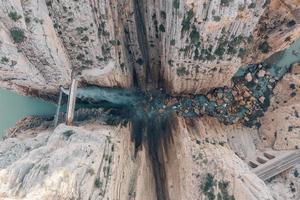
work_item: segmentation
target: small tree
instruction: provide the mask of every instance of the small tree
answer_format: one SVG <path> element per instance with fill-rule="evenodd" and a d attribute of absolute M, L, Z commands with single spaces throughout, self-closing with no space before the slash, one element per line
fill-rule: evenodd
<path fill-rule="evenodd" d="M 17 15 L 19 14 L 15 11 L 13 11 L 8 14 L 8 15 L 12 20 L 16 22 L 17 21 L 23 17 L 21 15 Z"/>
<path fill-rule="evenodd" d="M 15 27 L 13 28 L 11 28 L 10 31 L 11 36 L 13 39 L 15 43 L 22 43 L 24 41 L 25 37 L 24 31 L 22 29 Z"/>
<path fill-rule="evenodd" d="M 263 53 L 268 53 L 270 49 L 270 47 L 267 41 L 263 41 L 265 42 L 260 43 L 258 49 L 259 47 L 259 50 Z"/>

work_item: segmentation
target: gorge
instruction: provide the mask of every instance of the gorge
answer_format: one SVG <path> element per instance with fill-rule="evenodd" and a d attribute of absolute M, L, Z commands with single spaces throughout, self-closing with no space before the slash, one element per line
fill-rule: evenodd
<path fill-rule="evenodd" d="M 0 95 L 3 108 L 16 110 L 15 118 L 36 113 L 19 121 L 8 131 L 0 145 L 0 199 L 136 199 L 155 200 L 234 199 L 239 200 L 300 199 L 299 162 L 265 182 L 252 170 L 258 165 L 284 155 L 297 155 L 300 140 L 299 133 L 300 43 L 300 2 L 296 0 L 264 0 L 260 1 L 224 0 L 174 0 L 170 1 L 152 0 L 147 1 L 129 0 L 44 0 L 40 1 L 26 0 L 9 1 L 3 0 L 0 4 L 0 87 L 27 96 L 39 97 L 49 102 L 57 102 L 60 87 L 68 88 L 72 77 L 80 79 L 74 121 L 72 126 L 65 126 L 65 112 L 60 113 L 58 127 L 53 125 L 53 104 L 32 102 L 28 107 L 34 112 L 28 113 L 18 109 L 23 100 L 14 106 L 13 101 L 5 103 Z M 67 102 L 68 89 L 64 89 L 63 103 Z M 7 116 L 1 109 L 1 126 Z M 52 115 L 46 117 L 38 115 L 42 113 Z"/>

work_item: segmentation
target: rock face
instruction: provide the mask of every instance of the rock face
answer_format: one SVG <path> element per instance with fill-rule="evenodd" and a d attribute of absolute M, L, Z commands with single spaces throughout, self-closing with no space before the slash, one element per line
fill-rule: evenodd
<path fill-rule="evenodd" d="M 81 0 L 77 1 L 61 0 L 17 1 L 2 1 L 0 9 L 0 31 L 1 35 L 0 52 L 1 87 L 15 89 L 23 93 L 28 93 L 32 90 L 51 92 L 57 90 L 59 85 L 65 85 L 69 84 L 72 71 L 84 81 L 88 83 L 104 86 L 112 86 L 129 87 L 136 85 L 143 88 L 164 87 L 172 93 L 193 93 L 228 84 L 231 77 L 242 64 L 258 62 L 267 56 L 286 47 L 299 36 L 299 4 L 298 0 L 290 1 L 272 0 L 270 6 L 268 1 L 259 1 L 254 3 L 237 0 L 227 1 L 187 1 L 183 0 L 163 1 L 141 1 L 133 0 L 111 1 L 93 1 Z"/>
<path fill-rule="evenodd" d="M 127 88 L 135 86 L 145 89 L 164 87 L 169 93 L 198 93 L 229 84 L 229 80 L 241 65 L 258 62 L 290 45 L 300 35 L 299 14 L 300 0 L 265 0 L 253 2 L 238 0 L 168 0 L 112 0 L 108 1 L 68 0 L 13 1 L 3 0 L 0 4 L 0 87 L 12 89 L 24 94 L 55 94 L 60 85 L 69 85 L 72 74 L 77 76 L 85 83 L 110 87 L 116 86 Z M 131 136 L 131 127 L 108 126 L 90 122 L 71 127 L 60 125 L 54 130 L 44 121 L 35 121 L 35 126 L 26 126 L 27 121 L 32 122 L 30 118 L 25 119 L 0 145 L 0 199 L 143 199 L 147 200 L 164 199 L 168 200 L 213 199 L 261 200 L 274 199 L 299 199 L 298 185 L 300 184 L 298 176 L 299 165 L 284 175 L 266 184 L 253 174 L 245 163 L 255 157 L 257 152 L 270 148 L 281 150 L 298 148 L 299 142 L 299 68 L 296 64 L 292 69 L 294 73 L 283 78 L 275 90 L 271 105 L 257 128 L 246 128 L 239 125 L 226 126 L 211 118 L 205 117 L 189 120 L 176 117 L 172 122 L 168 130 L 163 130 L 161 135 L 155 133 L 147 136 L 149 143 L 143 143 L 137 150 Z M 264 71 L 260 71 L 258 76 L 263 79 L 267 76 Z M 250 82 L 255 78 L 251 75 L 242 78 Z M 248 98 L 250 93 L 246 90 L 241 98 Z M 281 191 L 274 190 L 284 184 L 285 186 Z M 294 181 L 289 189 L 286 185 L 289 181 Z M 261 104 L 266 101 L 265 97 L 260 97 Z M 97 118 L 100 113 L 95 112 L 93 117 Z"/>
<path fill-rule="evenodd" d="M 271 106 L 268 111 L 262 119 L 262 125 L 260 129 L 260 133 L 263 140 L 265 146 L 271 147 L 278 150 L 293 149 L 298 148 L 300 140 L 299 135 L 299 125 L 300 119 L 299 115 L 300 111 L 299 102 L 299 90 L 300 84 L 299 79 L 299 75 L 295 74 L 288 74 L 280 81 L 274 91 L 274 96 L 271 101 Z"/>
<path fill-rule="evenodd" d="M 174 123 L 176 128 L 167 140 L 161 140 L 157 150 L 163 152 L 160 158 L 162 177 L 165 181 L 161 188 L 155 187 L 156 178 L 155 173 L 156 169 L 150 161 L 151 157 L 148 153 L 149 146 L 145 145 L 134 157 L 134 146 L 131 141 L 128 128 L 114 127 L 90 123 L 79 127 L 70 127 L 63 125 L 58 126 L 54 131 L 50 129 L 40 131 L 38 135 L 32 134 L 35 130 L 30 129 L 18 134 L 13 138 L 9 138 L 1 143 L 0 153 L 0 199 L 108 199 L 161 199 L 161 191 L 164 191 L 164 199 L 206 199 L 210 195 L 230 198 L 234 195 L 235 199 L 271 199 L 270 192 L 264 183 L 256 177 L 240 159 L 232 152 L 227 144 L 223 145 L 210 143 L 205 141 L 206 133 L 202 131 L 210 126 L 210 119 L 200 123 L 195 121 L 194 129 L 185 129 L 192 124 L 181 119 L 176 119 Z M 210 133 L 220 136 L 217 128 Z M 205 128 L 199 129 L 203 124 Z"/>

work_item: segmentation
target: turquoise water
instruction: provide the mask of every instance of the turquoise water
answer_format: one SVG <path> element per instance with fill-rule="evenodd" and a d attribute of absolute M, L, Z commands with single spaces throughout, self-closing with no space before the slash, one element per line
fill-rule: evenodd
<path fill-rule="evenodd" d="M 48 115 L 54 116 L 56 109 L 56 105 L 42 100 L 30 97 L 21 96 L 13 92 L 1 89 L 0 90 L 0 139 L 2 138 L 8 128 L 13 127 L 17 121 L 27 116 L 33 115 L 46 116 L 50 116 Z"/>

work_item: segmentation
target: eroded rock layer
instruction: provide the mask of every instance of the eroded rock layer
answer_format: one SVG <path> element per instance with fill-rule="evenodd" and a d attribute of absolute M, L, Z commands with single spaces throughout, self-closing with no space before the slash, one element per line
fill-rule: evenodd
<path fill-rule="evenodd" d="M 1 1 L 0 14 L 1 30 L 0 56 L 1 86 L 6 88 L 15 89 L 22 93 L 30 93 L 30 90 L 42 90 L 46 92 L 52 92 L 58 89 L 59 85 L 65 85 L 69 84 L 72 71 L 84 81 L 93 84 L 104 86 L 130 87 L 134 85 L 144 88 L 163 87 L 172 93 L 197 93 L 212 88 L 228 85 L 230 79 L 240 66 L 247 63 L 255 63 L 286 47 L 299 36 L 299 2 L 286 0 L 260 1 L 254 2 L 235 0 L 229 1 L 221 0 L 186 1 L 182 0 L 164 1 L 139 1 L 135 0 L 103 1 L 80 0 L 76 1 L 62 0 L 56 0 L 28 1 L 19 0 L 15 1 Z"/>

